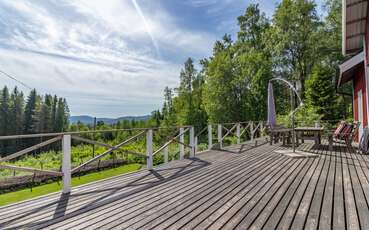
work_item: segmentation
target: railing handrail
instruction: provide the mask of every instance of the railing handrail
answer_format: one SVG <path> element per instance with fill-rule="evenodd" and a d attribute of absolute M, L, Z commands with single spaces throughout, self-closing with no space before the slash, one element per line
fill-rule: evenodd
<path fill-rule="evenodd" d="M 120 129 L 102 130 L 79 131 L 62 132 L 52 133 L 44 133 L 30 134 L 10 135 L 4 136 L 0 136 L 0 140 L 25 139 L 29 138 L 46 137 L 50 137 L 68 135 L 88 134 L 99 133 L 119 132 L 126 131 L 138 131 L 157 130 L 170 129 L 183 127 L 186 128 L 192 127 L 188 125 L 184 125 L 186 126 L 166 127 L 162 127 L 142 128 Z"/>
<path fill-rule="evenodd" d="M 185 147 L 190 148 L 189 157 L 194 158 L 197 150 L 198 136 L 208 129 L 208 139 L 209 149 L 212 148 L 212 126 L 215 124 L 209 124 L 205 127 L 195 137 L 195 130 L 194 126 L 185 125 L 185 126 L 162 128 L 164 129 L 179 128 L 179 133 L 175 132 L 176 135 L 155 151 L 153 151 L 153 130 L 163 129 L 159 127 L 145 128 L 121 129 L 86 131 L 80 131 L 51 133 L 29 134 L 22 135 L 0 136 L 0 140 L 18 139 L 40 137 L 51 137 L 49 139 L 0 159 L 0 168 L 53 175 L 58 176 L 62 176 L 63 180 L 63 193 L 70 192 L 70 183 L 72 174 L 79 171 L 85 166 L 94 162 L 109 154 L 111 154 L 116 150 L 120 150 L 129 154 L 132 154 L 146 159 L 147 169 L 150 170 L 153 168 L 153 157 L 163 150 L 164 159 L 164 163 L 168 163 L 168 152 L 170 144 L 175 143 L 179 145 L 179 159 L 183 160 L 185 156 Z M 50 144 L 61 140 L 62 144 L 62 164 L 61 171 L 46 170 L 3 164 L 1 163 L 14 159 Z M 250 121 L 246 122 L 241 122 L 218 124 L 218 142 L 221 149 L 222 143 L 226 137 L 236 130 L 237 142 L 239 145 L 242 134 L 247 131 L 250 133 L 250 138 L 253 139 L 256 131 L 263 127 L 264 121 Z M 74 168 L 71 167 L 71 155 L 72 139 L 82 142 L 107 148 L 105 151 Z M 103 143 L 102 141 L 94 140 L 81 136 L 83 134 L 114 132 L 120 131 L 140 131 L 132 135 L 127 139 L 115 145 Z M 122 147 L 140 138 L 146 134 L 146 154 L 123 149 Z M 189 142 L 185 141 L 185 134 L 189 134 Z M 222 134 L 223 129 L 227 131 L 224 136 Z M 241 135 L 241 127 L 244 129 Z M 229 128 L 224 126 L 233 125 Z"/>
<path fill-rule="evenodd" d="M 166 147 L 172 143 L 179 137 L 183 136 L 189 129 L 187 127 L 187 129 L 183 131 L 183 133 L 180 132 L 180 133 L 173 137 L 168 141 L 161 147 L 154 152 L 153 153 L 152 155 L 154 156 L 155 155 L 161 151 Z"/>
<path fill-rule="evenodd" d="M 0 136 L 0 141 L 2 140 L 23 139 L 31 138 L 46 137 L 51 137 L 67 135 L 89 134 L 100 133 L 118 132 L 129 131 L 139 131 L 156 130 L 173 129 L 177 129 L 182 127 L 185 128 L 189 128 L 193 126 L 191 125 L 184 125 L 180 126 L 158 127 L 133 128 L 123 129 L 117 129 L 99 130 L 77 131 L 60 132 L 50 133 L 44 133 L 26 134 L 8 135 L 4 136 Z M 243 124 L 251 122 L 261 122 L 259 121 L 247 121 L 245 122 L 240 122 L 218 123 L 209 123 L 209 125 L 233 125 L 238 123 Z"/>

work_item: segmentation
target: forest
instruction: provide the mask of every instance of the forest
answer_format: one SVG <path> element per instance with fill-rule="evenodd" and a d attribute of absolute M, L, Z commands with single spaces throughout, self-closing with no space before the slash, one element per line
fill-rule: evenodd
<path fill-rule="evenodd" d="M 68 130 L 69 126 L 69 109 L 65 98 L 58 98 L 55 94 L 54 96 L 47 94 L 43 96 L 39 95 L 35 89 L 31 90 L 27 98 L 25 98 L 24 93 L 16 87 L 10 92 L 6 85 L 0 92 L 0 136 L 40 133 L 60 132 Z M 17 150 L 23 147 L 24 143 L 18 142 L 15 146 L 14 141 L 2 141 L 0 144 L 0 156 L 7 152 Z"/>
<path fill-rule="evenodd" d="M 57 94 L 53 96 L 49 94 L 43 96 L 39 95 L 35 89 L 31 91 L 26 100 L 22 91 L 21 93 L 16 86 L 10 93 L 8 88 L 5 86 L 0 92 L 1 95 L 0 100 L 0 106 L 1 110 L 0 115 L 0 135 L 30 134 L 33 133 L 59 132 L 66 131 L 69 126 L 69 109 L 65 98 L 57 98 Z"/>
<path fill-rule="evenodd" d="M 165 101 L 162 109 L 153 112 L 152 116 L 157 126 L 164 126 L 189 124 L 201 127 L 208 123 L 217 123 L 266 120 L 267 114 L 267 86 L 270 79 L 276 77 L 281 77 L 290 81 L 299 89 L 299 93 L 304 102 L 304 107 L 297 116 L 300 121 L 317 120 L 337 122 L 341 119 L 350 119 L 352 115 L 352 109 L 349 85 L 337 90 L 336 85 L 339 70 L 338 65 L 343 59 L 341 52 L 341 0 L 325 0 L 323 17 L 317 13 L 317 4 L 313 1 L 297 0 L 283 0 L 277 7 L 271 19 L 267 18 L 257 4 L 252 4 L 247 7 L 244 14 L 237 18 L 239 30 L 235 39 L 226 33 L 221 40 L 215 42 L 211 56 L 200 60 L 198 70 L 192 58 L 187 59 L 180 73 L 180 85 L 175 88 L 165 87 L 164 92 Z M 277 110 L 280 120 L 288 120 L 286 116 L 290 111 L 289 93 L 285 86 L 276 84 L 274 90 Z"/>

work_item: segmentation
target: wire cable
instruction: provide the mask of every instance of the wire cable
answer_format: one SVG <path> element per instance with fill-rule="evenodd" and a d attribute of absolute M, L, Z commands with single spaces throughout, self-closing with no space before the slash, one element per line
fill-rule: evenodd
<path fill-rule="evenodd" d="M 0 69 L 0 73 L 1 73 L 7 77 L 17 82 L 27 88 L 31 90 L 32 90 L 32 87 L 29 86 L 25 83 L 19 80 L 15 77 L 1 70 Z"/>

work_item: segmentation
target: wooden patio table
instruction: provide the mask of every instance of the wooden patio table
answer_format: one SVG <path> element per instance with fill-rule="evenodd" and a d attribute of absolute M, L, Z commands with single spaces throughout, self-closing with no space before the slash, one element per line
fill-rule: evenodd
<path fill-rule="evenodd" d="M 295 127 L 297 146 L 300 138 L 301 140 L 301 142 L 304 143 L 304 140 L 313 139 L 317 145 L 320 144 L 321 144 L 321 137 L 324 130 L 322 127 L 297 127 L 296 129 Z"/>
<path fill-rule="evenodd" d="M 286 128 L 274 128 L 270 130 L 270 135 L 269 133 L 270 139 L 270 145 L 272 145 L 274 139 L 274 143 L 278 143 L 279 139 L 282 138 L 283 144 L 284 145 L 285 145 L 287 140 L 287 144 L 289 144 L 291 140 L 292 134 L 292 129 Z"/>

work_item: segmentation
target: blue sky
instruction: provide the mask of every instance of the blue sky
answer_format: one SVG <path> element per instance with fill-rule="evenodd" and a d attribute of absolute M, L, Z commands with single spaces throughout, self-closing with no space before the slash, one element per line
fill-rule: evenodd
<path fill-rule="evenodd" d="M 210 55 L 214 41 L 221 38 L 225 33 L 235 35 L 237 28 L 237 16 L 241 15 L 250 3 L 259 3 L 262 10 L 270 17 L 278 1 L 270 0 L 31 0 L 0 0 L 0 70 L 7 72 L 42 93 L 51 93 L 67 98 L 72 115 L 86 114 L 101 117 L 116 117 L 126 115 L 140 115 L 147 114 L 161 106 L 164 86 L 175 87 L 178 83 L 180 67 L 187 57 L 193 57 L 196 61 Z M 17 85 L 28 94 L 28 90 L 18 83 L 0 75 L 0 87 L 7 85 L 11 87 Z"/>

